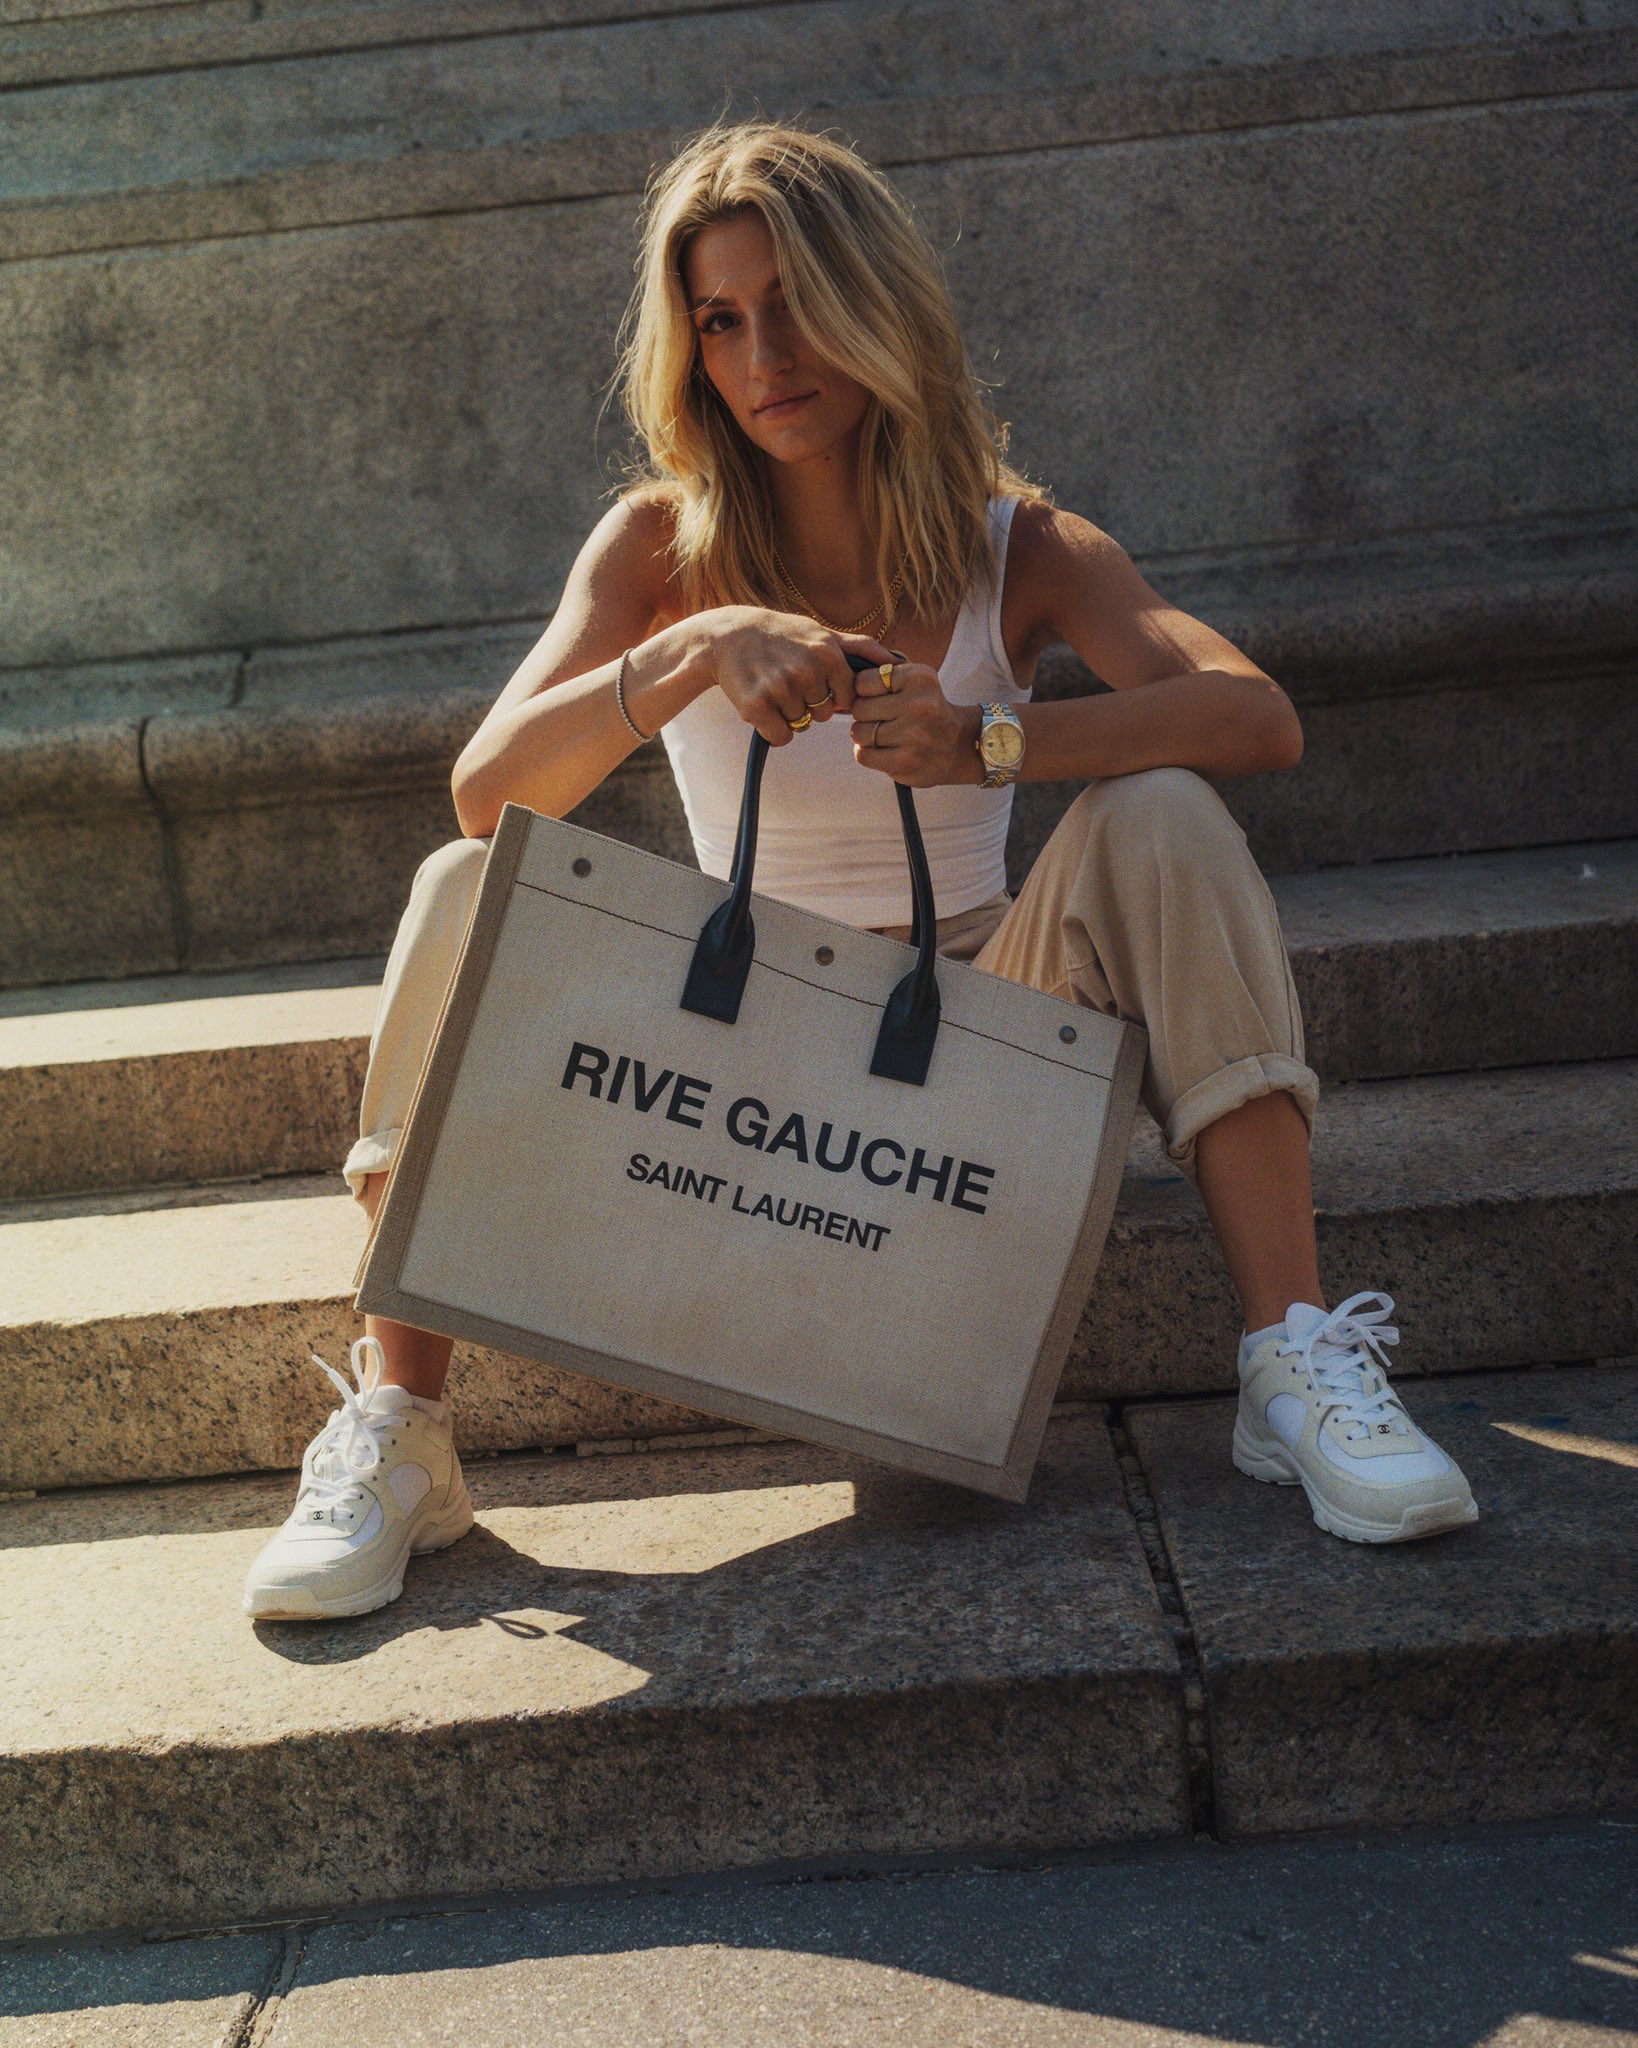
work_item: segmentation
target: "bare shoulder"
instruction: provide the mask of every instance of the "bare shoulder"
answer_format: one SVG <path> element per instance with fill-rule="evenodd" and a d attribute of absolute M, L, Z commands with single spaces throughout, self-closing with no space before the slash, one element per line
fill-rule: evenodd
<path fill-rule="evenodd" d="M 1046 591 L 1067 571 L 1084 573 L 1088 570 L 1111 569 L 1128 558 L 1116 540 L 1083 516 L 1045 501 L 1023 500 L 1016 507 L 1010 530 L 1008 554 L 1009 582 L 1015 570 L 1022 585 Z"/>
<path fill-rule="evenodd" d="M 1086 518 L 1044 500 L 1021 499 L 1010 524 L 1003 601 L 1003 635 L 1019 681 L 1032 681 L 1035 662 L 1047 648 L 1067 638 L 1062 612 L 1065 589 L 1072 586 L 1084 593 L 1105 582 L 1128 558 L 1117 542 Z"/>
<path fill-rule="evenodd" d="M 662 485 L 643 485 L 621 496 L 604 514 L 585 541 L 571 579 L 580 583 L 590 602 L 606 602 L 617 593 L 621 611 L 629 612 L 638 603 L 652 619 L 668 614 L 673 609 L 671 547 L 675 526 L 674 500 Z"/>
<path fill-rule="evenodd" d="M 1036 657 L 1052 644 L 1068 644 L 1096 678 L 1118 690 L 1187 672 L 1211 669 L 1269 680 L 1253 661 L 1224 636 L 1155 589 L 1121 543 L 1082 515 L 1034 502 L 1018 506 L 1012 527 L 1022 541 L 1018 563 L 1017 630 L 1024 653 Z M 1013 559 L 1010 545 L 1003 619 L 1010 654 L 1015 648 L 1011 621 Z"/>

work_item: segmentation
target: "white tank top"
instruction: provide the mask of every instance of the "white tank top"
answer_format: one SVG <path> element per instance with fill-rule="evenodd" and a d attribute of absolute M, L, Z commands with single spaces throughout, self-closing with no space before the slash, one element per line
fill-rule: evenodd
<path fill-rule="evenodd" d="M 836 716 L 770 751 L 763 777 L 754 888 L 759 892 L 858 927 L 875 928 L 909 923 L 913 910 L 894 782 L 854 761 L 848 717 Z M 751 729 L 714 686 L 663 727 L 663 737 L 702 871 L 725 880 L 731 869 Z M 950 784 L 913 792 L 941 919 L 985 903 L 1005 888 L 1005 852 L 1013 792 L 1011 784 L 996 789 Z M 992 500 L 989 517 L 998 568 L 992 589 L 979 577 L 963 602 L 938 676 L 944 693 L 953 703 L 1027 702 L 1031 693 L 1017 686 L 1001 638 L 1001 609 L 1008 536 L 1017 498 Z"/>

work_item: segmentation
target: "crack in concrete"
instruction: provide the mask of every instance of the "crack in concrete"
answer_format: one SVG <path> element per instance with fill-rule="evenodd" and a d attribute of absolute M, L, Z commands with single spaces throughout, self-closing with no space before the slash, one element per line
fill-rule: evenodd
<path fill-rule="evenodd" d="M 1205 1678 L 1197 1643 L 1162 1530 L 1157 1508 L 1141 1463 L 1122 1421 L 1123 1404 L 1114 1404 L 1107 1420 L 1128 1508 L 1133 1517 L 1162 1611 L 1167 1618 L 1178 1660 L 1185 1710 L 1185 1743 L 1191 1828 L 1196 1837 L 1216 1838 L 1215 1785 Z"/>
<path fill-rule="evenodd" d="M 306 1940 L 311 1922 L 286 1929 L 279 1957 L 262 1992 L 230 2026 L 222 2038 L 219 2048 L 265 2048 L 277 2023 L 285 1999 L 293 1987 L 305 1956 Z"/>

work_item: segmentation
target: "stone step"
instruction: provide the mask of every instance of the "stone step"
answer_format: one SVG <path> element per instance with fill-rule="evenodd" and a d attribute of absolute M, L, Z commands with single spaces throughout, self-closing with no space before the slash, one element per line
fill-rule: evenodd
<path fill-rule="evenodd" d="M 1635 840 L 1431 859 L 1382 862 L 1271 878 L 1301 998 L 1310 1057 L 1324 1080 L 1347 1080 L 1624 1056 L 1638 1051 L 1638 844 Z"/>
<path fill-rule="evenodd" d="M 1175 1653 L 1100 1418 L 1086 1413 L 1054 1424 L 1028 1515 L 791 1444 L 617 1458 L 496 1460 L 470 1469 L 480 1528 L 447 1552 L 416 1562 L 399 1603 L 344 1626 L 251 1625 L 238 1610 L 244 1570 L 288 1505 L 284 1479 L 95 1493 L 0 1506 L 0 1641 L 8 1679 L 0 1721 L 0 1933 L 33 1933 L 80 1924 L 213 1921 L 380 1898 L 700 1871 L 843 1853 L 866 1856 L 1174 1836 L 1187 1826 L 1182 1695 Z"/>
<path fill-rule="evenodd" d="M 248 971 L 150 977 L 0 995 L 0 1197 L 15 1197 L 229 1179 L 336 1168 L 353 1140 L 383 962 L 377 958 Z"/>
<path fill-rule="evenodd" d="M 1632 1808 L 1638 1787 L 1638 1551 L 1638 1360 L 1617 1366 L 1477 1375 L 1413 1390 L 1406 1406 L 1464 1470 L 1480 1509 L 1480 1522 L 1454 1536 L 1363 1555 L 1354 1544 L 1318 1541 L 1299 1494 L 1242 1479 L 1225 1456 L 1235 1410 L 1232 1401 L 1137 1406 L 1124 1419 L 1156 1506 L 1171 1577 L 1189 1622 L 1206 1692 L 1216 1829 L 1231 1837 L 1321 1828 L 1386 1829 Z"/>
<path fill-rule="evenodd" d="M 1391 697 L 1296 692 L 1306 740 L 1303 762 L 1295 773 L 1255 776 L 1219 786 L 1266 873 L 1623 837 L 1638 831 L 1638 789 L 1628 767 L 1638 755 L 1638 672 L 1628 669 L 1594 674 L 1542 675 L 1529 683 L 1472 673 L 1462 687 L 1422 686 Z M 1027 784 L 1018 802 L 1009 847 L 1009 873 L 1020 875 L 1074 793 L 1060 784 Z"/>
<path fill-rule="evenodd" d="M 1213 1830 L 1230 1837 L 1341 1827 L 1492 1822 L 1631 1810 L 1638 1779 L 1630 1701 L 1638 1667 L 1638 1571 L 1629 1539 L 1638 1458 L 1638 1366 L 1479 1374 L 1417 1391 L 1418 1410 L 1473 1480 L 1481 1521 L 1444 1537 L 1374 1553 L 1322 1534 L 1297 1492 L 1256 1486 L 1229 1465 L 1230 1404 L 1191 1402 L 1127 1410 L 1122 1458 L 1097 1408 L 1054 1421 L 1030 1503 L 1017 1509 L 786 1443 L 619 1459 L 517 1458 L 472 1465 L 478 1529 L 447 1552 L 415 1562 L 400 1602 L 352 1623 L 251 1626 L 238 1611 L 243 1570 L 288 1507 L 288 1480 L 88 1491 L 0 1505 L 0 1781 L 0 1933 L 200 1925 L 498 1891 L 753 1868 L 844 1868 L 931 1855 L 1004 1858 Z"/>
<path fill-rule="evenodd" d="M 0 988 L 341 957 L 386 950 L 417 862 L 458 830 L 449 793 L 449 767 L 535 635 L 513 630 L 396 636 L 367 648 L 329 645 L 221 664 L 136 664 L 0 680 L 0 881 L 10 877 L 9 917 L 0 928 Z M 1306 602 L 1272 570 L 1256 579 L 1259 604 L 1237 601 L 1218 578 L 1195 598 L 1183 573 L 1160 575 L 1166 592 L 1252 650 L 1291 688 L 1304 720 L 1306 755 L 1297 772 L 1228 782 L 1221 792 L 1267 872 L 1638 835 L 1638 673 L 1628 666 L 1511 676 L 1484 639 L 1512 624 L 1489 619 L 1481 591 L 1446 616 L 1410 588 L 1331 608 L 1338 636 L 1376 646 L 1396 603 L 1413 604 L 1424 638 L 1399 650 L 1405 665 L 1441 669 L 1385 692 L 1362 673 L 1317 670 L 1328 581 L 1308 566 Z M 573 812 L 575 822 L 686 863 L 694 855 L 663 745 L 639 749 Z M 1585 552 L 1557 555 L 1534 533 L 1494 544 L 1539 613 L 1574 631 L 1574 598 L 1602 581 Z M 1007 873 L 1017 886 L 1076 790 L 1073 783 L 1025 783 L 1015 791 Z M 1041 663 L 1036 694 L 1046 700 L 1099 687 L 1081 664 L 1058 654 Z M 1596 536 L 1596 555 L 1638 561 L 1638 524 Z"/>
<path fill-rule="evenodd" d="M 352 1141 L 381 968 L 377 960 L 216 974 L 181 975 L 0 995 L 0 1199 L 336 1169 Z M 1273 879 L 1303 1003 L 1310 1057 L 1326 1081 L 1623 1056 L 1638 1051 L 1638 842 L 1616 842 L 1441 860 L 1396 862 Z"/>
<path fill-rule="evenodd" d="M 334 1401 L 329 1384 L 307 1360 L 313 1349 L 339 1365 L 358 1330 L 350 1283 L 363 1238 L 363 1213 L 329 1176 L 9 1206 L 0 1227 L 0 1365 L 10 1392 L 8 1427 L 0 1447 L 0 1489 L 31 1489 L 290 1467 Z M 1314 1158 L 1323 1274 L 1334 1298 L 1382 1287 L 1400 1302 L 1401 1370 L 1445 1372 L 1638 1352 L 1638 1275 L 1629 1252 L 1638 1223 L 1638 1061 L 1624 1060 L 1337 1085 L 1323 1097 Z M 1140 1119 L 1107 1252 L 1067 1363 L 1065 1397 L 1106 1398 L 1216 1392 L 1233 1386 L 1237 1318 L 1201 1203 Z M 462 1344 L 451 1380 L 462 1444 L 475 1451 L 664 1437 L 712 1427 L 701 1416 L 542 1366 Z"/>

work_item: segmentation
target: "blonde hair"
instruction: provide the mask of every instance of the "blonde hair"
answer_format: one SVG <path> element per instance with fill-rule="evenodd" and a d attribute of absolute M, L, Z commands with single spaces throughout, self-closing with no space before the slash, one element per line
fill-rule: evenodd
<path fill-rule="evenodd" d="M 688 609 L 777 600 L 773 510 L 763 454 L 748 440 L 704 374 L 682 268 L 690 237 L 753 208 L 768 226 L 792 319 L 815 352 L 870 391 L 859 447 L 859 492 L 866 529 L 875 538 L 877 586 L 884 591 L 903 564 L 905 604 L 915 613 L 938 617 L 960 602 L 976 575 L 993 578 L 995 564 L 986 511 L 998 491 L 1040 500 L 1048 496 L 1005 461 L 1007 427 L 995 418 L 974 375 L 936 256 L 906 207 L 881 174 L 838 140 L 789 125 L 758 120 L 715 123 L 692 138 L 650 184 L 645 196 L 637 283 L 620 328 L 618 375 L 625 406 L 649 459 L 624 494 L 657 487 L 673 508 L 672 564 Z"/>

